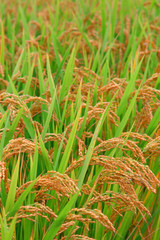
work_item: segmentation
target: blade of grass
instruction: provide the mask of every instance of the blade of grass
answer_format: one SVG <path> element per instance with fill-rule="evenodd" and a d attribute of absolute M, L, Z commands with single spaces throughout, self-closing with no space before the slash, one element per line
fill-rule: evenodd
<path fill-rule="evenodd" d="M 3 153 L 3 149 L 5 141 L 6 133 L 9 122 L 9 118 L 10 114 L 8 113 L 7 119 L 5 125 L 1 139 L 0 144 L 0 162 L 2 159 Z"/>
<path fill-rule="evenodd" d="M 1 39 L 0 54 L 0 62 L 2 65 L 3 67 L 4 65 L 4 59 L 5 45 L 5 40 L 4 27 L 2 19 L 0 20 L 1 24 Z"/>
<path fill-rule="evenodd" d="M 81 136 L 84 130 L 87 118 L 87 115 L 89 106 L 90 94 L 90 90 L 89 90 L 87 98 L 86 106 L 83 120 L 80 130 L 78 134 L 78 137 L 81 138 Z"/>
<path fill-rule="evenodd" d="M 126 108 L 128 101 L 128 99 L 130 95 L 134 88 L 135 82 L 136 79 L 139 72 L 140 68 L 142 64 L 143 59 L 142 59 L 136 68 L 133 74 L 132 75 L 130 80 L 123 95 L 118 108 L 117 113 L 118 116 L 123 115 L 121 114 L 126 112 Z"/>
<path fill-rule="evenodd" d="M 110 41 L 111 43 L 113 41 L 115 33 L 116 21 L 117 12 L 118 6 L 118 0 L 114 0 L 113 3 L 113 7 L 111 13 L 111 23 L 113 24 L 110 24 L 111 28 Z"/>
<path fill-rule="evenodd" d="M 57 218 L 56 219 L 51 225 L 45 234 L 43 238 L 43 240 L 49 240 L 54 238 L 56 234 L 59 230 L 64 221 L 75 202 L 76 202 L 79 192 L 76 193 L 76 194 L 72 196 L 68 203 L 66 205 L 61 211 Z"/>
<path fill-rule="evenodd" d="M 31 39 L 30 38 L 30 36 L 27 22 L 26 16 L 24 10 L 21 6 L 19 6 L 19 10 L 21 17 L 25 32 L 27 40 Z"/>
<path fill-rule="evenodd" d="M 5 138 L 5 142 L 4 145 L 7 145 L 9 141 L 10 140 L 11 140 L 13 136 L 17 126 L 22 115 L 24 108 L 23 106 L 19 111 L 12 124 L 9 130 L 9 133 L 8 131 Z"/>
<path fill-rule="evenodd" d="M 1 236 L 2 240 L 6 239 L 5 238 L 4 224 L 3 219 L 0 213 L 0 220 L 1 232 Z"/>
<path fill-rule="evenodd" d="M 104 39 L 106 28 L 106 17 L 105 4 L 105 0 L 101 0 L 101 11 L 102 25 L 102 38 Z"/>
<path fill-rule="evenodd" d="M 1 129 L 5 121 L 9 110 L 8 110 L 4 112 L 4 115 L 2 112 L 3 115 L 0 121 L 0 129 Z"/>
<path fill-rule="evenodd" d="M 160 214 L 157 221 L 157 224 L 155 232 L 152 238 L 153 240 L 157 240 L 159 237 L 157 236 L 160 236 Z"/>
<path fill-rule="evenodd" d="M 7 232 L 5 240 L 12 240 L 13 238 L 14 233 L 16 224 L 17 216 L 16 214 L 13 218 L 13 219 L 10 225 L 9 231 Z"/>
<path fill-rule="evenodd" d="M 58 24 L 60 17 L 60 7 L 59 0 L 57 0 L 56 3 L 56 12 L 55 23 L 54 28 L 56 32 L 57 30 Z"/>
<path fill-rule="evenodd" d="M 11 76 L 12 79 L 14 75 L 19 71 L 22 60 L 24 60 L 23 57 L 24 53 L 24 49 L 23 49 L 19 58 L 16 65 L 12 74 L 12 78 Z"/>
<path fill-rule="evenodd" d="M 67 128 L 63 134 L 63 136 L 60 144 L 58 150 L 55 162 L 54 163 L 54 169 L 56 172 L 58 164 L 59 163 L 60 155 L 62 149 L 65 136 L 65 135 L 67 131 Z"/>
<path fill-rule="evenodd" d="M 55 110 L 59 119 L 61 119 L 60 107 L 59 105 L 60 103 L 57 97 L 57 91 L 55 85 L 55 84 L 52 77 L 50 63 L 48 55 L 47 56 L 47 69 L 48 77 L 50 92 L 52 99 L 55 93 L 56 97 L 56 99 Z"/>
<path fill-rule="evenodd" d="M 44 162 L 45 165 L 47 170 L 48 171 L 52 170 L 52 165 L 48 156 L 48 154 L 43 141 L 39 132 L 38 129 L 37 129 L 39 141 L 40 146 Z"/>
<path fill-rule="evenodd" d="M 22 117 L 25 124 L 25 126 L 32 140 L 33 139 L 35 138 L 35 131 L 32 123 L 30 119 L 28 119 L 30 118 L 23 115 Z"/>
<path fill-rule="evenodd" d="M 56 74 L 55 77 L 54 81 L 55 83 L 56 84 L 58 80 L 59 75 L 66 60 L 69 54 L 74 42 L 72 41 L 70 45 L 65 52 L 65 53 L 61 62 L 59 66 Z"/>
<path fill-rule="evenodd" d="M 30 192 L 35 184 L 38 180 L 39 177 L 37 177 L 25 190 L 20 196 L 16 202 L 15 203 L 13 207 L 10 212 L 9 211 L 8 217 L 10 217 L 14 216 L 17 211 L 19 210 L 22 205 L 22 203 L 23 203 Z"/>
<path fill-rule="evenodd" d="M 115 234 L 114 240 L 120 240 L 125 239 L 127 233 L 129 228 L 131 225 L 132 220 L 134 215 L 134 212 L 126 212 L 123 218 L 122 224 L 121 225 L 117 232 Z"/>
<path fill-rule="evenodd" d="M 5 208 L 6 212 L 11 211 L 14 205 L 15 198 L 16 192 L 16 190 L 19 172 L 20 158 L 21 157 L 19 157 L 13 173 L 10 186 L 9 191 L 7 197 L 6 204 Z"/>
<path fill-rule="evenodd" d="M 39 52 L 38 65 L 38 71 L 39 83 L 40 95 L 43 99 L 44 98 L 46 97 L 43 95 L 45 91 L 44 83 L 43 72 L 41 63 L 40 58 L 40 54 Z M 40 53 L 40 50 L 39 51 Z"/>
<path fill-rule="evenodd" d="M 126 112 L 125 113 L 125 114 L 118 127 L 116 131 L 115 136 L 116 137 L 120 136 L 123 131 L 130 116 L 132 110 L 136 102 L 137 96 L 140 89 L 140 88 L 137 90 L 135 95 L 131 101 L 131 102 Z"/>
<path fill-rule="evenodd" d="M 46 134 L 49 127 L 49 124 L 51 120 L 53 112 L 55 101 L 56 96 L 56 92 L 55 92 L 51 102 L 49 110 L 47 116 L 45 124 L 41 135 L 42 139 L 43 141 L 44 139 Z"/>
<path fill-rule="evenodd" d="M 57 39 L 55 34 L 53 30 L 53 27 L 50 27 L 51 35 L 52 40 L 55 54 L 56 58 L 56 62 L 58 67 L 60 66 L 60 60 L 58 52 L 57 43 L 56 44 Z"/>
<path fill-rule="evenodd" d="M 72 52 L 68 63 L 66 68 L 65 73 L 63 80 L 62 85 L 59 96 L 59 101 L 61 104 L 61 102 L 67 94 L 71 85 L 72 81 L 73 70 L 74 66 L 75 58 L 75 47 Z"/>
<path fill-rule="evenodd" d="M 146 134 L 150 136 L 154 131 L 156 127 L 157 127 L 160 120 L 160 106 L 159 106 L 152 119 L 147 128 L 146 133 Z"/>
<path fill-rule="evenodd" d="M 24 89 L 24 93 L 23 94 L 25 95 L 29 94 L 30 87 L 33 74 L 34 66 L 35 64 L 33 60 L 33 63 L 29 72 L 29 76 L 28 76 L 26 84 Z"/>
<path fill-rule="evenodd" d="M 112 100 L 105 110 L 100 119 L 98 123 L 93 136 L 91 140 L 91 142 L 87 151 L 85 159 L 81 170 L 80 173 L 78 180 L 78 183 L 77 185 L 80 189 L 82 185 L 88 168 L 90 160 L 92 156 L 94 149 L 95 144 L 99 133 L 102 127 L 109 110 L 110 107 L 112 103 L 114 98 Z"/>
<path fill-rule="evenodd" d="M 1 190 L 0 195 L 3 206 L 5 206 L 6 202 L 6 197 L 7 197 L 6 193 L 5 184 L 2 178 L 1 180 Z"/>
<path fill-rule="evenodd" d="M 3 208 L 1 209 L 2 215 L 0 213 L 0 221 L 1 225 L 0 223 L 1 229 L 1 236 L 4 238 L 1 238 L 5 240 L 6 235 L 8 230 L 6 216 L 5 208 Z"/>
<path fill-rule="evenodd" d="M 37 140 L 37 136 L 35 136 L 35 149 L 33 163 L 32 162 L 32 157 L 31 160 L 30 177 L 30 180 L 34 180 L 36 178 L 37 174 L 38 159 L 38 151 Z"/>
<path fill-rule="evenodd" d="M 10 77 L 11 76 L 8 76 L 9 82 L 9 86 L 7 90 L 8 93 L 12 93 L 16 95 L 17 96 L 19 96 L 18 93 L 17 89 L 16 89 L 12 80 Z"/>
<path fill-rule="evenodd" d="M 77 114 L 77 116 L 74 123 L 72 130 L 70 134 L 70 136 L 67 143 L 63 156 L 61 160 L 61 162 L 58 170 L 60 173 L 64 173 L 66 169 L 68 163 L 72 148 L 75 138 L 76 132 L 78 126 L 78 122 L 81 114 L 81 108 L 80 108 Z"/>
<path fill-rule="evenodd" d="M 0 111 L 4 116 L 5 112 L 5 111 L 1 105 L 0 106 Z"/>

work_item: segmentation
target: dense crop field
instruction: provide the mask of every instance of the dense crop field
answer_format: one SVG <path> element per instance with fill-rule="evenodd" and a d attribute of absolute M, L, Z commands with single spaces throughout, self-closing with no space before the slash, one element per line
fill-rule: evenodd
<path fill-rule="evenodd" d="M 54 239 L 69 240 L 122 240 L 139 240 L 144 239 L 158 240 L 160 235 L 160 89 L 160 1 L 128 0 L 74 0 L 24 0 L 1 0 L 0 5 L 0 239 L 5 240 L 50 240 Z"/>

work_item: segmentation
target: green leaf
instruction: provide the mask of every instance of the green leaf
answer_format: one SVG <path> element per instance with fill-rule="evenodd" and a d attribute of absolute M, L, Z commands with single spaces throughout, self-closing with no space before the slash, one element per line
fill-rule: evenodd
<path fill-rule="evenodd" d="M 78 196 L 79 192 L 77 193 L 73 196 L 72 197 L 66 205 L 61 211 L 59 215 L 56 219 L 51 225 L 43 238 L 43 240 L 49 240 L 53 239 L 63 223 L 68 214 L 68 212 L 69 212 L 76 201 Z"/>
<path fill-rule="evenodd" d="M 125 239 L 127 233 L 129 228 L 130 228 L 134 214 L 134 212 L 126 212 L 123 218 L 122 224 L 121 225 L 117 232 L 116 231 L 114 240 L 120 240 Z"/>
<path fill-rule="evenodd" d="M 58 170 L 59 172 L 64 173 L 66 169 L 69 159 L 73 144 L 75 139 L 76 131 L 78 126 L 78 122 L 81 114 L 81 108 L 80 108 L 77 114 L 77 116 L 74 123 L 72 130 L 70 134 L 70 136 L 67 143 L 62 159 Z"/>
<path fill-rule="evenodd" d="M 47 170 L 48 171 L 52 170 L 52 165 L 48 156 L 48 153 L 46 149 L 40 134 L 38 130 L 39 129 L 37 129 L 39 141 L 40 146 L 44 162 L 45 165 Z"/>
<path fill-rule="evenodd" d="M 23 117 L 22 117 L 25 124 L 25 126 L 32 140 L 33 139 L 35 138 L 35 131 L 33 125 L 33 124 L 29 118 L 30 117 L 27 117 L 23 115 Z"/>
<path fill-rule="evenodd" d="M 123 95 L 118 108 L 117 113 L 119 117 L 121 114 L 126 112 L 126 107 L 128 103 L 128 100 L 132 91 L 134 90 L 135 85 L 135 81 L 139 72 L 140 68 L 142 64 L 143 59 L 142 59 L 136 68 L 134 73 L 133 73 L 129 82 Z"/>
<path fill-rule="evenodd" d="M 22 21 L 24 28 L 27 39 L 28 41 L 30 38 L 29 29 L 28 28 L 28 24 L 26 19 L 26 15 L 23 8 L 20 6 L 19 9 L 21 16 Z"/>
<path fill-rule="evenodd" d="M 56 74 L 54 80 L 55 84 L 56 84 L 60 73 L 62 70 L 62 68 L 66 60 L 66 59 L 68 56 L 73 45 L 73 40 L 70 45 L 67 49 L 59 66 Z"/>
<path fill-rule="evenodd" d="M 46 97 L 42 94 L 44 94 L 45 90 L 44 84 L 43 71 L 40 59 L 40 49 L 39 51 L 38 66 L 38 75 L 39 83 L 40 95 L 42 98 Z"/>
<path fill-rule="evenodd" d="M 55 101 L 56 95 L 56 91 L 52 99 L 49 110 L 47 116 L 45 124 L 41 135 L 42 139 L 43 141 L 44 139 L 46 134 L 49 127 L 49 124 L 51 120 L 54 108 Z"/>
<path fill-rule="evenodd" d="M 4 21 L 0 20 L 1 24 L 1 39 L 0 54 L 0 62 L 2 65 L 3 67 L 4 65 L 4 60 L 5 46 L 5 38 L 4 27 L 3 22 Z"/>
<path fill-rule="evenodd" d="M 9 217 L 15 216 L 14 215 L 19 209 L 22 205 L 22 204 L 30 192 L 37 181 L 39 177 L 35 179 L 25 190 L 20 196 L 16 202 L 15 203 L 13 207 L 9 213 L 8 216 Z"/>
<path fill-rule="evenodd" d="M 118 127 L 116 131 L 115 136 L 116 137 L 120 136 L 120 135 L 123 131 L 130 116 L 132 110 L 136 101 L 137 96 L 140 89 L 139 87 L 139 91 L 138 89 L 135 95 L 131 101 L 131 102 L 126 112 L 125 113 L 125 114 Z"/>
<path fill-rule="evenodd" d="M 5 240 L 12 240 L 13 239 L 13 235 L 15 230 L 16 221 L 17 217 L 17 215 L 15 215 L 10 225 L 9 231 L 7 232 Z"/>
<path fill-rule="evenodd" d="M 55 162 L 54 163 L 54 169 L 56 172 L 58 164 L 59 163 L 60 155 L 62 149 L 65 136 L 67 129 L 66 129 L 63 134 L 63 136 L 60 144 L 58 150 Z"/>
<path fill-rule="evenodd" d="M 101 117 L 96 127 L 94 134 L 92 138 L 88 149 L 86 155 L 81 171 L 79 177 L 78 183 L 78 187 L 81 188 L 82 185 L 88 168 L 89 164 L 90 161 L 93 153 L 96 141 L 99 133 L 102 127 L 108 112 L 110 107 L 112 103 L 114 98 L 112 100 L 107 107 Z"/>
<path fill-rule="evenodd" d="M 36 178 L 37 174 L 38 159 L 38 152 L 37 139 L 37 135 L 35 138 L 35 149 L 33 162 L 32 164 L 32 159 L 31 157 L 31 161 L 30 176 L 30 180 L 34 180 Z"/>
<path fill-rule="evenodd" d="M 6 204 L 5 208 L 6 212 L 11 211 L 14 205 L 15 198 L 16 192 L 17 183 L 18 179 L 19 171 L 20 158 L 19 158 L 15 167 L 12 177 L 10 186 L 6 202 Z"/>
<path fill-rule="evenodd" d="M 52 99 L 55 94 L 56 96 L 56 98 L 55 111 L 60 119 L 61 119 L 60 109 L 59 102 L 57 96 L 57 91 L 55 85 L 55 84 L 52 77 L 50 64 L 48 54 L 47 57 L 47 69 L 48 77 L 50 92 Z"/>
<path fill-rule="evenodd" d="M 4 112 L 4 115 L 2 112 L 3 115 L 0 121 L 0 129 L 1 129 L 6 119 L 8 112 L 8 110 Z"/>
<path fill-rule="evenodd" d="M 105 0 L 101 0 L 101 11 L 102 25 L 102 38 L 104 39 L 106 28 L 106 17 L 105 4 Z"/>
<path fill-rule="evenodd" d="M 9 132 L 7 132 L 5 140 L 5 145 L 7 145 L 9 141 L 10 140 L 11 140 L 13 136 L 17 126 L 22 115 L 24 108 L 23 106 L 19 111 L 12 124 L 10 128 Z"/>
<path fill-rule="evenodd" d="M 3 117 L 6 112 L 0 104 L 0 111 L 3 115 Z M 2 120 L 2 119 L 1 118 L 1 120 Z"/>
<path fill-rule="evenodd" d="M 25 95 L 29 94 L 30 87 L 33 74 L 34 67 L 35 65 L 34 60 L 31 68 L 32 69 L 30 69 L 28 77 L 26 83 L 23 94 Z"/>
<path fill-rule="evenodd" d="M 157 240 L 159 237 L 157 236 L 160 236 L 160 216 L 159 214 L 157 221 L 156 230 L 152 238 L 153 240 Z"/>
<path fill-rule="evenodd" d="M 51 34 L 53 45 L 56 58 L 56 61 L 59 68 L 60 64 L 60 60 L 58 52 L 57 43 L 57 41 L 55 33 L 53 31 L 53 27 L 50 27 Z"/>
<path fill-rule="evenodd" d="M 7 128 L 9 124 L 9 116 L 10 118 L 9 112 L 7 118 L 5 125 L 1 139 L 0 144 L 0 161 L 1 161 L 3 154 L 3 149 L 5 141 L 6 134 Z"/>
<path fill-rule="evenodd" d="M 23 49 L 21 54 L 18 60 L 16 65 L 12 74 L 12 79 L 13 77 L 19 70 L 22 60 L 24 56 L 23 57 L 24 53 L 24 49 Z"/>
<path fill-rule="evenodd" d="M 150 136 L 151 134 L 152 136 L 152 134 L 158 125 L 158 124 L 160 120 L 160 106 L 159 106 L 152 119 L 147 128 L 146 133 L 147 134 Z"/>
<path fill-rule="evenodd" d="M 5 234 L 4 225 L 3 219 L 0 213 L 0 225 L 1 229 L 0 227 L 1 232 L 1 236 L 2 240 L 6 239 L 5 238 Z"/>
<path fill-rule="evenodd" d="M 1 190 L 0 195 L 2 202 L 2 203 L 4 207 L 6 202 L 6 198 L 7 194 L 6 196 L 5 184 L 2 178 L 1 181 Z"/>
<path fill-rule="evenodd" d="M 51 96 L 52 98 L 56 90 L 55 83 L 54 83 L 51 71 L 50 63 L 48 54 L 47 57 L 47 71 L 49 83 L 49 87 Z"/>
<path fill-rule="evenodd" d="M 118 1 L 119 0 L 114 0 L 113 3 L 113 8 L 111 14 L 111 25 L 110 23 L 111 28 L 110 41 L 111 43 L 113 41 L 115 33 L 116 21 L 117 15 Z"/>
<path fill-rule="evenodd" d="M 8 74 L 9 82 L 10 83 L 7 91 L 8 93 L 12 93 L 16 95 L 17 96 L 18 96 L 18 92 L 14 85 L 13 81 L 12 80 Z"/>
<path fill-rule="evenodd" d="M 80 130 L 78 134 L 78 137 L 81 138 L 81 136 L 85 128 L 85 126 L 87 118 L 88 110 L 89 106 L 90 94 L 90 90 L 89 90 L 87 99 L 85 111 L 83 120 Z"/>
<path fill-rule="evenodd" d="M 66 68 L 65 73 L 63 80 L 62 85 L 59 96 L 59 102 L 61 102 L 67 94 L 72 83 L 72 78 L 74 65 L 75 59 L 75 48 L 74 48 L 71 54 L 71 56 L 68 63 Z"/>

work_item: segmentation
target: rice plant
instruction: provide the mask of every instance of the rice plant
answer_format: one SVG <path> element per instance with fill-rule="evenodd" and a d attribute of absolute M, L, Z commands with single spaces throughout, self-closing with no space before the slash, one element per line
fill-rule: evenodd
<path fill-rule="evenodd" d="M 114 240 L 147 239 L 158 240 L 160 235 L 160 84 L 160 5 L 158 1 L 132 0 L 95 1 L 86 0 L 76 1 L 66 0 L 16 0 L 12 1 L 2 0 L 0 4 L 0 154 L 0 239 L 49 240 L 53 239 L 70 240 Z"/>

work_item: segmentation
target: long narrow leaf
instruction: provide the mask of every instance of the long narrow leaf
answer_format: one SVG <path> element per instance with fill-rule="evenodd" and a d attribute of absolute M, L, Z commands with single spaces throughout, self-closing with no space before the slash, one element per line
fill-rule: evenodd
<path fill-rule="evenodd" d="M 15 216 L 14 215 L 19 209 L 26 198 L 30 192 L 37 181 L 39 177 L 35 179 L 25 190 L 20 196 L 16 202 L 15 203 L 13 207 L 9 213 L 8 216 L 9 217 Z"/>
<path fill-rule="evenodd" d="M 13 235 L 15 230 L 16 220 L 17 220 L 17 216 L 16 214 L 13 218 L 12 223 L 11 221 L 10 227 L 5 239 L 8 240 L 12 240 L 13 239 Z"/>
<path fill-rule="evenodd" d="M 9 113 L 7 117 L 7 118 L 3 132 L 0 143 L 0 161 L 1 161 L 3 153 L 3 149 L 5 141 L 6 134 L 8 125 L 9 125 Z"/>
<path fill-rule="evenodd" d="M 75 47 L 73 50 L 70 58 L 66 68 L 65 73 L 63 80 L 62 86 L 60 92 L 59 98 L 59 102 L 61 102 L 65 96 L 66 96 L 71 85 L 72 79 L 73 70 L 74 66 L 75 56 Z"/>
<path fill-rule="evenodd" d="M 46 134 L 49 127 L 49 124 L 52 117 L 54 107 L 56 95 L 56 93 L 55 93 L 52 99 L 48 113 L 44 127 L 41 135 L 43 141 L 44 139 L 44 138 Z"/>
<path fill-rule="evenodd" d="M 6 204 L 5 208 L 6 212 L 10 211 L 13 208 L 15 199 L 16 191 L 17 184 L 19 172 L 20 158 L 19 158 L 15 167 L 12 177 L 10 186 L 6 202 Z"/>
<path fill-rule="evenodd" d="M 76 202 L 79 192 L 77 193 L 73 196 L 72 197 L 70 200 L 62 210 L 59 215 L 56 219 L 51 225 L 43 238 L 43 240 L 48 240 L 53 239 L 60 228 L 65 219 L 68 214 L 68 213 L 71 209 L 74 203 Z"/>
<path fill-rule="evenodd" d="M 11 140 L 14 134 L 16 128 L 22 115 L 24 108 L 23 106 L 19 111 L 12 124 L 9 131 L 6 135 L 5 141 L 5 145 L 8 144 L 9 140 Z"/>
<path fill-rule="evenodd" d="M 44 161 L 45 166 L 46 166 L 47 171 L 53 170 L 52 169 L 52 165 L 48 156 L 48 154 L 42 139 L 40 134 L 38 130 L 38 134 L 39 142 L 42 154 Z"/>
<path fill-rule="evenodd" d="M 77 116 L 74 123 L 69 139 L 65 149 L 65 151 L 62 158 L 61 163 L 59 167 L 59 170 L 58 171 L 62 173 L 64 173 L 66 169 L 69 159 L 72 148 L 74 141 L 76 133 L 77 127 L 78 127 L 78 123 L 80 116 L 81 112 L 81 108 L 80 108 L 77 114 Z"/>
<path fill-rule="evenodd" d="M 125 91 L 123 95 L 120 103 L 118 109 L 117 113 L 119 116 L 126 111 L 126 107 L 128 102 L 128 97 L 129 99 L 130 94 L 134 89 L 135 81 L 138 74 L 141 66 L 142 64 L 143 59 L 142 58 L 141 62 L 140 62 L 135 70 L 135 71 L 132 76 Z"/>

